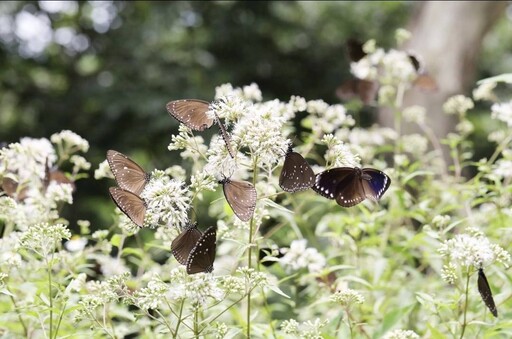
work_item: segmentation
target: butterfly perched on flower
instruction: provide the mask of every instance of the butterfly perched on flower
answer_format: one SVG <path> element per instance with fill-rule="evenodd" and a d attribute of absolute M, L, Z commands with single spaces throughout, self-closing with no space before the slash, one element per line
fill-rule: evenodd
<path fill-rule="evenodd" d="M 287 151 L 279 180 L 279 186 L 286 192 L 292 192 L 302 191 L 310 188 L 315 183 L 315 174 L 305 159 L 298 153 L 293 151 L 291 144 Z"/>
<path fill-rule="evenodd" d="M 192 250 L 196 245 L 203 233 L 197 228 L 197 223 L 189 223 L 183 230 L 171 243 L 171 251 L 176 260 L 181 264 L 185 265 Z"/>
<path fill-rule="evenodd" d="M 226 145 L 228 152 L 232 158 L 236 157 L 231 145 L 231 139 L 224 125 L 214 111 L 214 118 L 209 117 L 207 113 L 210 109 L 210 103 L 202 100 L 194 99 L 183 99 L 169 102 L 166 106 L 168 113 L 182 123 L 191 129 L 197 131 L 203 131 L 211 127 L 215 121 L 218 125 L 223 139 Z"/>
<path fill-rule="evenodd" d="M 390 178 L 384 173 L 378 170 L 370 168 L 364 168 L 340 167 L 327 170 L 316 175 L 315 183 L 312 188 L 314 191 L 329 199 L 334 199 L 340 206 L 347 207 L 355 206 L 368 198 L 377 202 L 387 190 L 391 182 Z"/>
<path fill-rule="evenodd" d="M 223 189 L 226 200 L 237 217 L 244 222 L 248 221 L 252 216 L 254 212 L 256 204 L 257 194 L 256 190 L 250 182 L 234 180 L 227 178 L 222 179 L 218 182 L 223 185 Z"/>
<path fill-rule="evenodd" d="M 119 187 L 110 187 L 109 190 L 111 197 L 119 209 L 134 222 L 137 226 L 142 227 L 144 222 L 147 206 L 145 201 L 137 195 L 127 190 L 123 189 Z"/>
<path fill-rule="evenodd" d="M 201 236 L 196 242 L 194 247 L 192 248 L 185 264 L 187 273 L 190 274 L 203 273 L 201 272 L 211 273 L 213 270 L 213 265 L 215 260 L 216 250 L 216 238 L 217 226 L 210 226 Z"/>
<path fill-rule="evenodd" d="M 145 172 L 144 169 L 124 154 L 114 150 L 109 150 L 106 157 L 109 165 L 119 187 L 136 195 L 139 195 L 143 190 L 150 179 L 150 174 Z"/>
<path fill-rule="evenodd" d="M 493 315 L 494 317 L 498 317 L 498 313 L 497 310 L 488 281 L 486 277 L 482 268 L 478 268 L 478 279 L 477 281 L 479 293 L 480 293 L 481 297 L 485 304 Z"/>

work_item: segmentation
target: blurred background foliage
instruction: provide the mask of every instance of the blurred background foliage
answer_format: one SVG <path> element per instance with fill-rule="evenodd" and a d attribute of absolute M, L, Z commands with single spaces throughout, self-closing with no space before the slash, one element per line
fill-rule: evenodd
<path fill-rule="evenodd" d="M 109 148 L 126 153 L 148 170 L 182 163 L 177 153 L 169 153 L 167 146 L 179 124 L 166 113 L 165 104 L 170 100 L 184 98 L 213 99 L 215 86 L 228 82 L 236 86 L 258 83 L 266 99 L 288 100 L 291 95 L 300 95 L 309 100 L 321 98 L 330 103 L 338 102 L 334 91 L 341 82 L 350 78 L 349 64 L 344 45 L 347 38 L 355 37 L 363 41 L 373 37 L 383 48 L 395 47 L 394 29 L 406 26 L 416 4 L 412 2 L 274 2 L 196 1 L 192 2 L 28 1 L 0 2 L 0 142 L 16 142 L 21 136 L 46 137 L 63 129 L 70 129 L 88 140 L 92 146 L 86 157 L 92 162 L 91 177 Z M 72 222 L 77 219 L 88 219 L 99 228 L 110 225 L 113 206 L 106 190 L 113 182 L 86 179 L 79 182 L 75 198 L 83 203 L 71 205 L 62 215 Z M 504 43 L 503 37 L 510 33 L 510 22 L 505 15 L 488 37 L 478 73 L 483 77 L 504 72 L 512 67 L 511 41 Z"/>

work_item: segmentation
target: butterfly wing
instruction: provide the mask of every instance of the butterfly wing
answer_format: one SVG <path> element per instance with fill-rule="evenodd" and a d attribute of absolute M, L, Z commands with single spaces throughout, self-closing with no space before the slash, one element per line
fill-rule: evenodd
<path fill-rule="evenodd" d="M 422 90 L 432 91 L 436 91 L 438 88 L 437 82 L 436 81 L 433 77 L 426 73 L 423 73 L 418 75 L 413 84 L 416 87 Z"/>
<path fill-rule="evenodd" d="M 499 316 L 498 315 L 497 309 L 495 304 L 489 284 L 485 275 L 483 269 L 480 268 L 478 271 L 478 289 L 482 299 L 493 315 L 495 317 Z"/>
<path fill-rule="evenodd" d="M 364 191 L 365 197 L 370 199 L 374 201 L 378 201 L 390 186 L 391 180 L 386 174 L 378 170 L 370 168 L 364 168 L 362 171 L 362 183 Z"/>
<path fill-rule="evenodd" d="M 213 264 L 215 259 L 216 243 L 216 233 L 217 229 L 216 226 L 211 226 L 204 232 L 195 245 L 191 251 L 188 258 L 186 262 L 186 268 L 188 274 L 194 274 L 198 273 L 205 272 L 209 273 L 213 271 Z"/>
<path fill-rule="evenodd" d="M 313 190 L 319 194 L 329 199 L 336 199 L 336 194 L 338 185 L 346 179 L 350 179 L 354 177 L 355 173 L 354 169 L 349 167 L 340 167 L 324 171 L 316 175 L 314 184 L 312 187 Z"/>
<path fill-rule="evenodd" d="M 255 209 L 257 195 L 256 191 L 254 187 L 251 183 L 244 181 L 240 181 L 227 179 L 221 183 L 223 183 L 223 189 L 225 197 L 228 203 L 233 210 L 235 214 L 240 220 L 244 221 L 248 221 L 252 216 Z"/>
<path fill-rule="evenodd" d="M 180 264 L 185 265 L 190 254 L 192 250 L 195 246 L 202 235 L 201 231 L 197 229 L 197 223 L 193 223 L 188 225 L 171 243 L 171 249 L 172 253 L 176 259 Z"/>
<path fill-rule="evenodd" d="M 143 226 L 146 209 L 145 201 L 138 196 L 131 192 L 118 187 L 112 187 L 108 189 L 113 200 L 119 209 L 126 215 L 137 225 L 141 228 Z"/>
<path fill-rule="evenodd" d="M 107 160 L 118 184 L 121 188 L 129 191 L 137 195 L 141 193 L 150 179 L 150 175 L 143 170 L 139 165 L 125 155 L 119 152 L 110 149 L 107 153 Z"/>
<path fill-rule="evenodd" d="M 357 62 L 367 55 L 365 51 L 364 53 L 363 46 L 364 44 L 360 41 L 356 39 L 352 38 L 350 38 L 346 41 L 346 45 L 349 57 L 352 62 Z"/>
<path fill-rule="evenodd" d="M 169 114 L 185 125 L 193 130 L 202 131 L 212 126 L 214 120 L 205 115 L 209 108 L 209 103 L 203 100 L 191 99 L 185 99 L 183 100 L 177 100 L 167 103 L 166 107 Z"/>
<path fill-rule="evenodd" d="M 373 81 L 366 80 L 354 78 L 343 83 L 336 91 L 336 95 L 342 100 L 349 100 L 353 98 L 358 97 L 366 106 L 374 102 L 377 94 L 378 88 L 377 82 Z"/>
<path fill-rule="evenodd" d="M 222 137 L 226 145 L 227 150 L 231 157 L 232 158 L 236 157 L 235 156 L 235 153 L 231 145 L 231 139 L 224 125 L 217 116 L 216 114 L 215 114 L 218 125 L 221 132 Z"/>
<path fill-rule="evenodd" d="M 280 176 L 279 180 L 279 184 L 282 189 L 287 192 L 295 192 L 305 190 L 312 187 L 315 182 L 315 176 L 313 171 L 305 159 L 298 153 L 291 151 L 289 151 L 286 156 Z"/>

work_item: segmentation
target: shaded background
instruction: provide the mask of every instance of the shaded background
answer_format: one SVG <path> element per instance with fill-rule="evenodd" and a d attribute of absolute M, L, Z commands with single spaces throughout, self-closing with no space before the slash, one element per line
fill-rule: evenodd
<path fill-rule="evenodd" d="M 63 129 L 70 129 L 88 140 L 92 147 L 86 156 L 92 163 L 91 178 L 79 181 L 75 200 L 82 202 L 65 208 L 63 215 L 73 223 L 77 219 L 89 219 L 98 229 L 110 225 L 113 206 L 106 190 L 113 182 L 92 179 L 94 170 L 105 157 L 106 150 L 114 149 L 127 154 L 148 170 L 182 163 L 178 153 L 166 151 L 172 134 L 177 132 L 178 122 L 168 116 L 164 106 L 168 101 L 183 98 L 213 99 L 215 86 L 229 82 L 235 87 L 257 82 L 266 99 L 288 100 L 291 95 L 300 95 L 308 100 L 320 98 L 331 104 L 339 102 L 335 95 L 335 88 L 350 77 L 349 64 L 344 45 L 347 38 L 355 37 L 363 41 L 373 37 L 381 47 L 395 47 L 394 30 L 404 26 L 414 32 L 418 25 L 435 26 L 436 22 L 425 22 L 425 4 L 409 2 L 131 2 L 20 1 L 0 3 L 0 141 L 15 142 L 22 136 L 47 137 Z M 477 9 L 474 13 L 486 23 L 471 46 L 476 56 L 471 62 L 472 70 L 464 73 L 468 78 L 458 80 L 467 95 L 476 79 L 511 71 L 512 67 L 512 7 L 506 3 L 494 2 L 488 11 Z M 484 140 L 492 124 L 488 124 L 488 106 L 474 112 L 474 121 L 480 121 L 475 140 Z M 449 36 L 465 36 L 468 27 L 460 26 L 441 35 L 434 33 L 430 38 L 423 28 L 421 40 L 442 41 Z M 467 21 L 461 10 L 447 7 L 442 13 L 449 20 Z M 366 108 L 361 124 L 368 125 L 376 115 L 376 108 Z M 441 62 L 453 52 L 451 48 L 447 48 L 430 63 Z M 477 151 L 477 160 L 487 153 L 483 145 Z"/>

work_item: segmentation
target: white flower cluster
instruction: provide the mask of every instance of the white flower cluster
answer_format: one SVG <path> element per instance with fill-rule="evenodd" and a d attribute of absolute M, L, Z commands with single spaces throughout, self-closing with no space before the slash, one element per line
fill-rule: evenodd
<path fill-rule="evenodd" d="M 89 149 L 89 142 L 77 134 L 69 130 L 64 130 L 60 132 L 53 134 L 50 139 L 52 143 L 53 143 L 64 149 L 66 154 L 74 153 L 80 151 L 86 153 Z"/>
<path fill-rule="evenodd" d="M 421 337 L 413 331 L 411 330 L 407 330 L 397 329 L 391 331 L 387 333 L 383 336 L 383 339 L 418 339 Z"/>
<path fill-rule="evenodd" d="M 453 238 L 444 242 L 439 249 L 441 256 L 447 258 L 450 263 L 457 267 L 472 267 L 476 269 L 487 266 L 497 261 L 507 266 L 511 255 L 498 245 L 490 243 L 489 239 L 485 237 L 482 233 L 474 229 L 469 229 L 470 234 L 458 234 Z"/>
<path fill-rule="evenodd" d="M 505 122 L 509 128 L 512 127 L 512 100 L 506 103 L 496 103 L 491 106 L 491 118 L 499 120 Z"/>
<path fill-rule="evenodd" d="M 307 239 L 301 239 L 299 240 L 294 240 L 290 245 L 290 249 L 283 249 L 285 255 L 278 261 L 288 270 L 298 270 L 306 267 L 311 273 L 318 273 L 326 266 L 326 258 L 315 248 L 307 247 Z"/>
<path fill-rule="evenodd" d="M 351 151 L 348 145 L 344 143 L 337 138 L 331 134 L 326 134 L 323 138 L 321 142 L 325 144 L 328 148 L 325 154 L 326 163 L 330 166 L 327 167 L 360 167 L 360 159 L 358 155 L 354 155 Z"/>
<path fill-rule="evenodd" d="M 474 104 L 471 98 L 469 98 L 463 95 L 456 95 L 447 99 L 447 100 L 443 105 L 443 110 L 448 114 L 457 114 L 462 117 L 465 115 L 468 110 L 474 108 Z"/>
<path fill-rule="evenodd" d="M 19 244 L 22 247 L 35 252 L 44 257 L 53 252 L 57 249 L 63 239 L 69 239 L 72 235 L 65 225 L 61 224 L 50 225 L 46 223 L 34 225 L 20 235 Z"/>
<path fill-rule="evenodd" d="M 335 292 L 335 293 L 330 296 L 330 301 L 333 302 L 337 303 L 344 307 L 346 307 L 350 306 L 354 304 L 362 304 L 365 300 L 363 296 L 358 292 L 354 290 L 347 288 Z"/>
<path fill-rule="evenodd" d="M 188 188 L 183 181 L 176 179 L 172 179 L 166 175 L 162 170 L 154 170 L 151 175 L 151 179 L 141 194 L 141 198 L 145 199 L 147 203 L 146 219 L 145 222 L 150 225 L 154 225 L 161 222 L 168 226 L 179 227 L 184 226 L 188 220 L 188 212 L 190 205 L 190 200 Z"/>
<path fill-rule="evenodd" d="M 281 323 L 281 329 L 285 334 L 294 335 L 294 337 L 302 338 L 315 339 L 320 339 L 324 338 L 320 330 L 328 324 L 328 320 L 322 321 L 317 318 L 313 321 L 310 320 L 300 323 L 293 319 L 286 320 Z"/>

